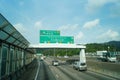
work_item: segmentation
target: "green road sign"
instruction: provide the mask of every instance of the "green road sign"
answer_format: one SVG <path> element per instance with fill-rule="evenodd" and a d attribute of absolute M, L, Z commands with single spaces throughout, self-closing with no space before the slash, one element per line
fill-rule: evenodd
<path fill-rule="evenodd" d="M 72 36 L 58 36 L 46 35 L 47 36 L 43 35 L 43 37 L 41 34 L 40 39 L 40 43 L 72 43 L 70 44 L 74 43 L 74 37 Z"/>
<path fill-rule="evenodd" d="M 40 35 L 60 35 L 60 31 L 56 30 L 40 30 Z"/>

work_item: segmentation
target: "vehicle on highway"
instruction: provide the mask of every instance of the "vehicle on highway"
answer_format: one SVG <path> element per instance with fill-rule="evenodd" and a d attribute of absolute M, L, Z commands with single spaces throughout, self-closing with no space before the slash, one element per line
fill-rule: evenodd
<path fill-rule="evenodd" d="M 97 51 L 97 59 L 102 61 L 105 62 L 116 62 L 117 61 L 115 52 L 102 51 Z"/>
<path fill-rule="evenodd" d="M 59 64 L 58 60 L 53 60 L 52 63 L 53 66 L 58 66 Z"/>
<path fill-rule="evenodd" d="M 80 71 L 86 71 L 87 69 L 87 64 L 85 62 L 75 61 L 73 64 L 73 68 Z"/>

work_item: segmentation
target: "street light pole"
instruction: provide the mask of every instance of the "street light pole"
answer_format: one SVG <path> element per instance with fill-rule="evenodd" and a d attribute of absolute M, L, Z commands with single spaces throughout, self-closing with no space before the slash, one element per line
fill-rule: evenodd
<path fill-rule="evenodd" d="M 110 51 L 110 47 L 108 45 L 108 53 Z"/>

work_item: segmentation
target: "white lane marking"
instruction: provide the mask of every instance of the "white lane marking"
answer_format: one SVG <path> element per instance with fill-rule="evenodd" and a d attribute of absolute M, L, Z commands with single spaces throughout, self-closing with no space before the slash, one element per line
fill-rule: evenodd
<path fill-rule="evenodd" d="M 41 61 L 37 60 L 38 62 L 38 66 L 36 75 L 34 80 L 37 80 L 37 78 L 40 68 L 40 62 Z"/>

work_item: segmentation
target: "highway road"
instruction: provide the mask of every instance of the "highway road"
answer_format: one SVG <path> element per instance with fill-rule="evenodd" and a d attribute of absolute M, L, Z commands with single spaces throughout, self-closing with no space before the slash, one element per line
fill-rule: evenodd
<path fill-rule="evenodd" d="M 48 65 L 43 61 L 38 61 L 39 65 L 38 68 L 38 72 L 37 72 L 35 80 L 56 80 L 55 76 L 53 75 Z"/>
<path fill-rule="evenodd" d="M 100 74 L 98 73 L 92 72 L 88 70 L 89 71 L 78 71 L 73 69 L 71 65 L 63 64 L 62 64 L 58 66 L 52 66 L 51 61 L 52 63 L 52 59 L 51 58 L 47 58 L 46 60 L 38 62 L 40 63 L 40 68 L 38 73 L 37 78 L 36 80 L 116 80 L 118 79 L 109 76 Z"/>

